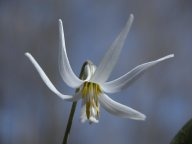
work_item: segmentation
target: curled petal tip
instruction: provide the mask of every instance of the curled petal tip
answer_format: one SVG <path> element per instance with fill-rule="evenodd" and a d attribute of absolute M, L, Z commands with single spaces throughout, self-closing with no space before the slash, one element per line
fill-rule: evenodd
<path fill-rule="evenodd" d="M 132 12 L 130 15 L 130 18 L 134 19 L 134 14 Z"/>
<path fill-rule="evenodd" d="M 171 55 L 168 55 L 159 59 L 158 61 L 162 61 L 167 59 L 175 57 L 174 56 L 174 54 L 169 54 Z"/>
<path fill-rule="evenodd" d="M 131 13 L 127 22 L 127 24 L 130 30 L 130 28 L 134 20 L 134 15 L 132 14 Z"/>
<path fill-rule="evenodd" d="M 174 54 L 170 54 L 170 58 L 176 56 Z"/>
<path fill-rule="evenodd" d="M 26 52 L 25 55 L 28 55 L 30 53 Z"/>
<path fill-rule="evenodd" d="M 142 114 L 143 113 L 138 112 L 136 116 L 134 117 L 135 116 L 131 117 L 131 119 L 138 120 L 142 120 L 142 121 L 146 120 L 146 115 Z"/>
<path fill-rule="evenodd" d="M 62 24 L 62 20 L 61 19 L 57 20 L 60 21 L 58 22 Z"/>
<path fill-rule="evenodd" d="M 165 56 L 165 58 L 170 58 L 174 57 L 174 54 L 170 54 L 170 55 Z"/>
<path fill-rule="evenodd" d="M 32 55 L 31 54 L 27 52 L 24 54 L 24 55 L 28 57 Z"/>
<path fill-rule="evenodd" d="M 142 121 L 146 120 L 146 117 L 143 113 L 143 116 L 139 119 L 142 120 L 144 120 Z"/>

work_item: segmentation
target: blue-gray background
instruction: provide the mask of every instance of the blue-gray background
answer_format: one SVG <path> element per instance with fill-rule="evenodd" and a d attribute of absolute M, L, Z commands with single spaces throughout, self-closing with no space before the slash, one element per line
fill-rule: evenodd
<path fill-rule="evenodd" d="M 0 116 L 0 144 L 59 144 L 62 140 L 71 105 L 71 103 L 61 100 L 46 87 L 30 62 L 24 55 L 25 52 L 30 52 L 37 60 L 49 77 L 59 90 L 66 94 L 71 94 L 75 91 L 70 89 L 62 80 L 59 74 L 58 67 L 58 19 L 62 18 L 64 26 L 68 56 L 75 73 L 78 74 L 82 64 L 86 59 L 90 59 L 97 65 L 107 49 L 125 24 L 128 18 L 130 13 L 134 13 L 135 19 L 118 63 L 109 80 L 111 80 L 120 76 L 139 64 L 162 57 L 168 54 L 175 53 L 175 58 L 166 61 L 154 67 L 145 73 L 141 78 L 125 91 L 115 94 L 109 95 L 114 99 L 120 102 L 136 109 L 147 115 L 146 121 L 137 121 L 115 117 L 101 109 L 100 123 L 95 125 L 81 124 L 78 119 L 80 108 L 80 103 L 79 103 L 75 116 L 69 140 L 69 144 L 96 144 L 100 143 L 121 144 L 164 144 L 169 143 L 172 138 L 185 122 L 191 118 L 192 114 L 192 80 L 191 76 L 192 70 L 192 1 L 188 0 L 133 0 L 43 0 L 1 0 L 0 3 Z"/>

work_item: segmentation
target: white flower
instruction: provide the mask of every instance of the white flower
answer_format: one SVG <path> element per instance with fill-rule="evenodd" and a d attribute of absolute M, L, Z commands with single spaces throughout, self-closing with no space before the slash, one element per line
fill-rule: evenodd
<path fill-rule="evenodd" d="M 143 114 L 131 108 L 114 101 L 105 93 L 114 93 L 122 90 L 126 88 L 139 76 L 147 69 L 157 64 L 158 63 L 175 56 L 172 54 L 164 57 L 157 60 L 145 63 L 138 66 L 133 69 L 124 75 L 112 81 L 108 82 L 107 81 L 117 61 L 126 38 L 132 24 L 134 17 L 131 13 L 130 17 L 125 26 L 115 40 L 101 61 L 97 68 L 89 61 L 85 62 L 84 67 L 85 70 L 84 75 L 84 79 L 79 79 L 74 73 L 71 67 L 67 56 L 64 35 L 62 22 L 60 19 L 59 22 L 60 41 L 59 64 L 60 74 L 65 82 L 69 87 L 77 89 L 77 92 L 73 95 L 65 95 L 59 92 L 52 83 L 49 79 L 45 73 L 30 53 L 24 53 L 29 59 L 32 63 L 40 75 L 42 79 L 49 89 L 61 98 L 68 101 L 77 101 L 82 98 L 82 106 L 81 110 L 80 117 L 81 122 L 88 120 L 92 123 L 92 122 L 97 123 L 99 116 L 100 105 L 107 111 L 112 114 L 120 117 L 133 119 L 138 120 L 145 120 L 146 116 Z"/>

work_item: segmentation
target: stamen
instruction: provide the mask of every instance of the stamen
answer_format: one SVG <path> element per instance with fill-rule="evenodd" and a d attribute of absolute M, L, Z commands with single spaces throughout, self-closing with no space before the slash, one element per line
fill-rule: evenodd
<path fill-rule="evenodd" d="M 86 111 L 87 119 L 90 119 L 90 117 L 94 117 L 95 118 L 99 117 L 99 106 L 98 99 L 99 95 L 103 92 L 102 91 L 100 87 L 97 83 L 89 82 L 84 82 L 83 86 L 81 90 L 82 95 L 82 99 L 85 99 L 86 103 Z M 94 111 L 94 112 L 91 110 L 92 108 Z"/>
<path fill-rule="evenodd" d="M 88 102 L 86 104 L 86 113 L 88 120 L 90 117 L 90 108 L 91 104 L 92 103 Z"/>

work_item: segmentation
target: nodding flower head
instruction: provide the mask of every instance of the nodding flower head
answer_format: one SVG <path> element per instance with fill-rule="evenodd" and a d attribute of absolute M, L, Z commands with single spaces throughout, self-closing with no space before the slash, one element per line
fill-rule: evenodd
<path fill-rule="evenodd" d="M 111 99 L 106 93 L 113 93 L 121 91 L 125 89 L 138 77 L 145 71 L 151 67 L 167 59 L 174 57 L 173 53 L 171 54 L 156 60 L 142 64 L 134 68 L 122 76 L 116 79 L 111 81 L 107 81 L 113 69 L 116 64 L 122 48 L 131 26 L 134 18 L 132 13 L 125 26 L 114 41 L 104 56 L 97 68 L 91 61 L 87 61 L 83 64 L 80 76 L 80 79 L 75 75 L 70 65 L 67 54 L 66 49 L 64 36 L 63 25 L 61 20 L 59 20 L 60 49 L 59 54 L 59 68 L 61 76 L 65 83 L 70 87 L 76 89 L 76 93 L 73 95 L 65 95 L 59 92 L 52 83 L 47 76 L 40 66 L 33 57 L 30 53 L 25 53 L 34 66 L 44 82 L 52 92 L 53 92 L 61 98 L 68 101 L 75 101 L 82 100 L 82 105 L 80 114 L 80 118 L 81 122 L 89 121 L 91 123 L 98 123 L 98 119 L 100 114 L 100 105 L 107 111 L 112 114 L 120 117 L 133 119 L 138 120 L 145 120 L 146 116 L 143 114 L 129 107 L 119 103 Z"/>

